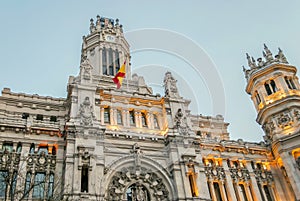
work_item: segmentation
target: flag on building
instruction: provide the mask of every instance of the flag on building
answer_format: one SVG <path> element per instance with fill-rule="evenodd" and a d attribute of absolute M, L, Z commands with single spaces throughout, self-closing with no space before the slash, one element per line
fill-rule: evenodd
<path fill-rule="evenodd" d="M 119 89 L 121 87 L 124 76 L 125 78 L 126 70 L 125 66 L 126 62 L 126 59 L 120 69 L 112 80 L 113 80 L 113 82 L 117 85 L 117 89 Z"/>

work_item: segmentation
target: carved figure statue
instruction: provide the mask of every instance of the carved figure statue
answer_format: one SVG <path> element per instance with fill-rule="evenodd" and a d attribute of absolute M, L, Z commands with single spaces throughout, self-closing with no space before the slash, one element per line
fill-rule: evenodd
<path fill-rule="evenodd" d="M 92 107 L 90 102 L 89 97 L 85 97 L 85 99 L 81 105 L 80 103 L 79 115 L 81 119 L 81 123 L 86 126 L 91 125 L 93 120 L 95 117 L 93 113 L 93 107 Z"/>

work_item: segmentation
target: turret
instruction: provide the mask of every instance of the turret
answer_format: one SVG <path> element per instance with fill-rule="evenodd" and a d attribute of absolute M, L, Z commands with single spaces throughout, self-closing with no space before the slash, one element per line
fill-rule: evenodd
<path fill-rule="evenodd" d="M 300 96 L 300 87 L 298 79 L 296 75 L 297 70 L 295 66 L 289 64 L 283 52 L 279 47 L 277 56 L 273 57 L 271 52 L 265 44 L 264 46 L 263 55 L 265 59 L 259 58 L 256 64 L 247 53 L 247 58 L 250 69 L 243 68 L 247 81 L 246 92 L 250 95 L 255 107 L 257 111 L 257 117 L 256 121 L 261 125 L 265 133 L 264 139 L 271 149 L 274 157 L 277 164 L 286 176 L 284 179 L 290 184 L 294 192 L 286 192 L 294 195 L 296 200 L 300 200 L 300 178 L 299 174 L 300 166 Z"/>

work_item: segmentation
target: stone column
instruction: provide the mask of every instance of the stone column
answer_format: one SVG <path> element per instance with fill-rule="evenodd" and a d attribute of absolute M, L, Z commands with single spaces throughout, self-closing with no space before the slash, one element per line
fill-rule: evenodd
<path fill-rule="evenodd" d="M 249 186 L 250 188 L 250 186 L 249 182 L 245 182 L 244 186 L 246 194 L 248 201 L 253 201 L 252 193 L 251 192 Z"/>
<path fill-rule="evenodd" d="M 251 186 L 253 190 L 252 192 L 253 198 L 254 201 L 258 201 L 263 200 L 260 193 L 259 194 L 260 190 L 259 188 L 255 177 L 255 173 L 252 171 L 254 171 L 251 165 L 251 163 L 247 162 L 246 165 L 246 167 L 249 171 L 250 179 L 252 186 Z"/>
<path fill-rule="evenodd" d="M 294 158 L 287 152 L 284 152 L 280 154 L 282 159 L 282 161 L 286 170 L 286 172 L 289 178 L 290 182 L 291 185 L 295 194 L 296 198 L 296 200 L 300 200 L 300 176 L 299 171 L 298 171 L 293 163 Z"/>
<path fill-rule="evenodd" d="M 207 199 L 207 200 L 211 199 L 210 196 L 209 189 L 207 183 L 207 178 L 205 174 L 205 170 L 203 164 L 201 166 L 201 163 L 198 171 L 197 183 L 198 187 L 199 195 L 202 199 Z"/>
<path fill-rule="evenodd" d="M 230 167 L 229 167 L 227 162 L 222 163 L 226 165 L 222 166 L 224 167 L 225 177 L 225 178 L 227 182 L 227 188 L 228 186 L 227 191 L 228 201 L 237 201 L 237 199 L 235 195 L 234 186 L 233 188 L 233 183 L 230 173 Z"/>
<path fill-rule="evenodd" d="M 217 198 L 215 193 L 213 184 L 213 180 L 208 179 L 210 180 L 208 180 L 209 188 L 211 193 L 211 197 L 213 201 L 217 201 Z"/>
<path fill-rule="evenodd" d="M 226 190 L 225 192 L 225 188 L 224 184 L 225 186 L 225 181 L 223 180 L 219 182 L 219 185 L 222 198 L 224 200 L 230 200 L 228 199 L 227 199 Z"/>
<path fill-rule="evenodd" d="M 101 107 L 100 112 L 100 121 L 101 125 L 104 125 L 104 109 L 105 108 Z"/>
<path fill-rule="evenodd" d="M 135 119 L 135 123 L 136 127 L 142 128 L 140 127 L 142 127 L 141 122 L 141 117 L 140 119 L 141 115 L 141 112 L 139 111 L 135 111 L 134 113 Z"/>

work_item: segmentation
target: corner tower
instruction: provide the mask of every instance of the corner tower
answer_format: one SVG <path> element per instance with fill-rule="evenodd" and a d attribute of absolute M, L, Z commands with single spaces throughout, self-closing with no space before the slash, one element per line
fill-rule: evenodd
<path fill-rule="evenodd" d="M 255 62 L 255 59 L 246 54 L 250 69 L 243 68 L 247 82 L 246 91 L 251 97 L 252 100 L 257 111 L 257 117 L 256 121 L 261 125 L 265 133 L 264 139 L 268 145 L 269 144 L 275 157 L 278 167 L 287 174 L 290 183 L 294 192 L 293 193 L 297 200 L 300 200 L 300 164 L 300 87 L 298 79 L 296 75 L 297 70 L 295 66 L 289 64 L 280 47 L 277 55 L 274 57 L 266 45 L 264 45 L 263 55 L 265 59 L 259 58 Z"/>

